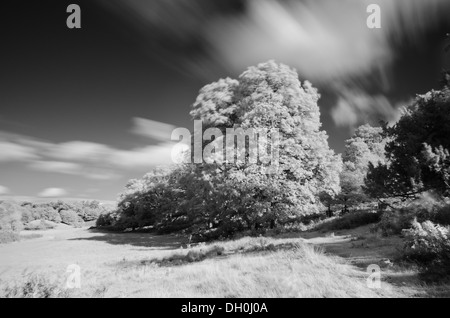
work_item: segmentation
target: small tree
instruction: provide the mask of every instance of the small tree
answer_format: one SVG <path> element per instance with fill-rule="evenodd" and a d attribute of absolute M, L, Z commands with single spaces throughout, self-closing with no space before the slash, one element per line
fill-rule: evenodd
<path fill-rule="evenodd" d="M 369 169 L 370 164 L 374 165 L 385 163 L 385 147 L 387 139 L 383 136 L 383 129 L 380 127 L 372 127 L 368 123 L 357 128 L 353 136 L 346 141 L 345 151 L 343 158 L 343 170 L 340 176 L 341 192 L 338 197 L 339 200 L 343 206 L 343 212 L 347 212 L 349 207 L 356 205 L 367 200 L 367 197 L 363 190 L 364 180 Z"/>

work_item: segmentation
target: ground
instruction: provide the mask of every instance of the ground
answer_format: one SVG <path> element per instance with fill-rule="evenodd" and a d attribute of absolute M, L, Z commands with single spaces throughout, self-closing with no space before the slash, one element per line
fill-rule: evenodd
<path fill-rule="evenodd" d="M 180 263 L 160 261 L 178 254 L 184 256 L 191 250 L 197 251 L 209 249 L 209 245 L 187 248 L 187 240 L 184 236 L 168 235 L 159 236 L 147 233 L 111 233 L 60 225 L 55 229 L 44 231 L 25 231 L 22 235 L 34 234 L 32 238 L 9 244 L 0 245 L 0 287 L 20 285 L 28 275 L 40 275 L 63 287 L 68 277 L 67 267 L 72 264 L 80 265 L 81 272 L 81 289 L 70 290 L 70 295 L 88 297 L 417 297 L 450 296 L 450 288 L 446 286 L 426 286 L 418 279 L 416 270 L 397 264 L 395 259 L 396 249 L 402 244 L 399 237 L 383 238 L 371 233 L 367 227 L 331 233 L 312 232 L 283 234 L 273 238 L 245 238 L 235 241 L 214 244 L 224 248 L 225 252 L 191 264 L 182 257 Z M 372 289 L 367 286 L 367 267 L 370 263 L 381 266 L 381 289 Z"/>

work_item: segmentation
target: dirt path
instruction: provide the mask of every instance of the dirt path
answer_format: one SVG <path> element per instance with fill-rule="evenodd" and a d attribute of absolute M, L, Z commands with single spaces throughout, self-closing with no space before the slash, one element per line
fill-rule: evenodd
<path fill-rule="evenodd" d="M 306 242 L 322 247 L 326 253 L 339 256 L 343 258 L 351 264 L 359 268 L 363 271 L 367 271 L 368 266 L 374 264 L 379 266 L 381 271 L 381 281 L 390 284 L 400 293 L 408 297 L 450 297 L 450 286 L 427 285 L 419 278 L 417 270 L 398 262 L 399 251 L 402 247 L 403 241 L 399 236 L 387 237 L 382 237 L 378 234 L 371 233 L 368 226 L 363 226 L 355 229 L 335 231 L 331 233 L 325 233 L 317 231 L 300 233 L 300 237 L 304 238 Z"/>
<path fill-rule="evenodd" d="M 375 234 L 370 233 L 369 226 L 365 226 L 354 229 L 338 231 L 330 233 L 316 232 L 306 232 L 299 235 L 307 240 L 307 242 L 323 247 L 326 252 L 340 256 L 346 259 L 353 265 L 364 268 L 371 264 L 377 264 L 383 267 L 389 267 L 397 253 L 397 248 L 400 248 L 402 244 L 402 239 L 396 236 L 385 238 Z"/>

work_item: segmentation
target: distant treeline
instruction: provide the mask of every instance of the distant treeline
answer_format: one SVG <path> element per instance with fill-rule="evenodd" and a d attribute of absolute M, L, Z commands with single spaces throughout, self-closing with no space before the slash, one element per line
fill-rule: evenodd
<path fill-rule="evenodd" d="M 51 228 L 60 223 L 78 227 L 83 225 L 87 222 L 95 221 L 100 215 L 111 211 L 111 207 L 103 205 L 98 201 L 94 201 L 64 202 L 60 200 L 55 202 L 41 203 L 6 201 L 0 201 L 0 242 L 14 241 L 19 236 L 16 234 L 22 230 L 45 229 Z"/>

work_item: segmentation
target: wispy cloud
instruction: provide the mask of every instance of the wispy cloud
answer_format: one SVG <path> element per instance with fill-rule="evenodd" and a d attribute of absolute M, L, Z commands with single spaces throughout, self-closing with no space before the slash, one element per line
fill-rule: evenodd
<path fill-rule="evenodd" d="M 39 197 L 48 198 L 53 198 L 67 196 L 68 194 L 68 193 L 65 189 L 59 188 L 47 188 L 45 189 L 39 193 L 38 194 Z"/>
<path fill-rule="evenodd" d="M 386 96 L 388 91 L 396 88 L 392 86 L 391 68 L 396 59 L 399 45 L 420 43 L 428 30 L 447 20 L 450 9 L 450 1 L 446 0 L 352 0 L 340 1 L 332 0 L 310 1 L 254 0 L 242 0 L 243 5 L 238 11 L 224 10 L 232 6 L 213 4 L 205 6 L 202 0 L 172 1 L 111 0 L 106 3 L 115 8 L 118 14 L 142 31 L 142 45 L 151 44 L 152 51 L 160 55 L 161 59 L 185 69 L 198 76 L 208 76 L 217 72 L 239 74 L 249 66 L 271 59 L 296 67 L 301 78 L 333 90 L 337 84 L 346 86 L 350 92 L 346 94 L 339 93 L 340 97 L 332 115 L 338 125 L 345 126 L 356 124 L 366 119 L 369 114 L 390 118 L 395 115 L 396 107 Z M 381 7 L 381 29 L 368 29 L 367 24 L 367 6 L 374 3 Z M 145 129 L 138 128 L 139 134 L 155 137 L 151 123 L 145 123 Z M 366 82 L 366 87 L 377 88 L 379 93 L 374 95 L 368 94 L 365 87 L 358 85 L 351 87 L 352 82 Z M 368 102 L 374 110 L 367 109 L 362 102 Z M 352 102 L 347 98 L 352 95 L 358 99 Z M 180 52 L 178 56 L 171 51 Z M 193 46 L 196 50 L 187 50 Z"/>
<path fill-rule="evenodd" d="M 34 148 L 6 141 L 0 141 L 0 162 L 17 161 L 24 161 L 31 160 L 39 158 L 38 157 Z"/>
<path fill-rule="evenodd" d="M 97 180 L 109 180 L 116 179 L 120 177 L 120 175 L 113 171 L 99 167 L 91 167 L 87 165 L 83 165 L 79 163 L 58 161 L 35 161 L 28 164 L 28 167 L 34 170 L 43 172 L 52 173 L 56 173 L 65 174 L 83 177 L 90 179 Z"/>
<path fill-rule="evenodd" d="M 166 142 L 170 140 L 172 131 L 176 128 L 175 126 L 168 124 L 143 118 L 136 117 L 132 119 L 133 123 L 133 127 L 131 131 L 134 134 L 154 139 L 162 142 Z"/>
<path fill-rule="evenodd" d="M 45 172 L 56 172 L 66 174 L 75 174 L 79 173 L 82 169 L 82 166 L 78 164 L 71 162 L 49 161 L 33 161 L 35 162 L 31 162 L 28 166 L 32 169 Z"/>
<path fill-rule="evenodd" d="M 162 59 L 172 62 L 175 53 L 169 49 L 179 46 L 180 61 L 193 72 L 203 75 L 207 67 L 220 67 L 224 70 L 239 74 L 247 67 L 271 59 L 288 64 L 298 69 L 302 77 L 315 82 L 332 83 L 337 80 L 365 76 L 375 70 L 388 69 L 391 62 L 396 58 L 394 46 L 404 41 L 415 42 L 422 37 L 427 29 L 448 18 L 450 4 L 449 0 L 379 0 L 375 2 L 371 0 L 354 0 L 340 1 L 332 0 L 310 1 L 254 0 L 243 0 L 242 9 L 236 13 L 230 4 L 213 4 L 205 6 L 203 0 L 177 1 L 110 0 L 103 3 L 108 6 L 115 8 L 118 14 L 126 19 L 143 34 L 142 44 L 151 43 L 152 50 L 160 54 Z M 366 11 L 368 4 L 377 3 L 381 8 L 382 29 L 369 29 L 366 24 L 368 15 Z M 198 50 L 188 50 L 189 45 Z M 165 37 L 159 38 L 162 33 Z"/>
<path fill-rule="evenodd" d="M 142 141 L 143 145 L 129 149 L 119 149 L 109 145 L 87 141 L 69 141 L 61 143 L 56 143 L 27 136 L 5 132 L 0 132 L 0 162 L 21 161 L 29 168 L 38 171 L 49 173 L 57 173 L 83 177 L 95 180 L 109 180 L 118 178 L 130 171 L 144 171 L 159 165 L 172 164 L 171 154 L 174 143 L 170 141 L 171 133 L 175 126 L 143 118 L 133 118 L 131 131 L 133 134 L 153 139 Z M 148 142 L 156 143 L 148 146 Z"/>
<path fill-rule="evenodd" d="M 369 123 L 376 124 L 381 120 L 389 122 L 396 121 L 400 115 L 401 107 L 406 105 L 406 102 L 402 102 L 393 104 L 383 95 L 379 94 L 375 95 L 371 95 L 359 88 L 354 86 L 351 88 L 342 86 L 337 90 L 339 97 L 336 105 L 331 111 L 331 116 L 337 126 L 345 126 L 352 127 L 364 123 Z"/>
<path fill-rule="evenodd" d="M 108 160 L 111 164 L 117 167 L 124 169 L 130 169 L 136 168 L 141 169 L 153 167 L 159 165 L 164 165 L 172 163 L 171 155 L 174 144 L 172 143 L 165 143 L 159 145 L 149 146 L 140 148 L 136 148 L 129 150 L 117 150 L 112 153 Z"/>
<path fill-rule="evenodd" d="M 102 160 L 109 154 L 114 150 L 110 147 L 103 144 L 84 141 L 71 141 L 63 143 L 47 145 L 48 151 L 45 155 L 53 158 L 65 160 L 86 161 L 97 161 Z"/>

